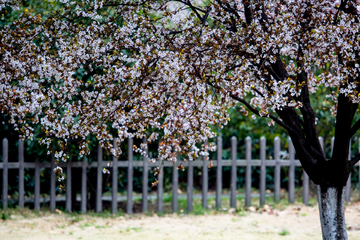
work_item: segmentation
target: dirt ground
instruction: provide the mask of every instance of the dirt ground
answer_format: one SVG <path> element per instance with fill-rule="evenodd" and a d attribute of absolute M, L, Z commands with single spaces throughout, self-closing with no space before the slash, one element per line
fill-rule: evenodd
<path fill-rule="evenodd" d="M 41 212 L 36 214 L 29 210 L 25 214 L 18 211 L 10 213 L 0 221 L 0 239 L 25 239 L 29 240 L 34 239 L 38 240 L 45 239 L 63 240 L 74 239 L 99 239 L 103 240 L 112 239 L 216 239 L 315 239 L 321 239 L 321 231 L 317 207 L 308 207 L 300 205 L 292 205 L 280 211 L 265 205 L 264 208 L 258 209 L 251 207 L 246 211 L 235 212 L 235 209 L 231 209 L 224 213 L 215 213 L 200 215 L 171 214 L 162 216 L 128 215 L 115 217 L 97 216 L 74 214 L 65 214 L 60 211 L 54 214 Z M 360 239 L 360 203 L 354 203 L 346 207 L 346 221 L 349 239 Z"/>

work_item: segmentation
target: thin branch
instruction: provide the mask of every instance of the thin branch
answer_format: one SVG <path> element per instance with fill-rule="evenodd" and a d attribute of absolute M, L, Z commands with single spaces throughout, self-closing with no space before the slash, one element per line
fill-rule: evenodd
<path fill-rule="evenodd" d="M 351 128 L 350 131 L 349 135 L 350 134 L 349 138 L 350 136 L 350 138 L 354 136 L 354 135 L 360 128 L 360 119 L 358 120 L 357 121 Z"/>
<path fill-rule="evenodd" d="M 273 68 L 268 66 L 264 68 L 266 68 L 266 69 L 274 78 L 275 79 L 280 82 L 280 81 L 284 80 L 280 78 L 282 77 L 278 76 L 278 74 L 272 69 Z"/>
<path fill-rule="evenodd" d="M 360 153 L 356 154 L 349 162 L 351 168 L 352 167 L 360 160 Z"/>
<path fill-rule="evenodd" d="M 224 3 L 223 5 L 222 1 L 218 0 L 215 1 L 222 7 L 222 9 L 229 13 L 233 14 L 238 18 L 236 19 L 240 19 L 240 17 L 236 9 L 232 8 L 229 4 L 230 3 Z M 227 6 L 224 6 L 225 5 Z"/>
<path fill-rule="evenodd" d="M 343 0 L 341 0 L 340 6 L 337 8 L 337 12 L 336 13 L 333 21 L 333 25 L 337 24 L 338 20 L 338 15 L 343 5 L 344 5 Z"/>
<path fill-rule="evenodd" d="M 179 2 L 190 7 L 188 1 L 176 0 L 174 0 L 172 1 Z M 206 13 L 206 11 L 202 10 L 202 9 L 197 7 L 193 5 L 191 5 L 193 9 L 194 9 L 203 13 Z"/>
<path fill-rule="evenodd" d="M 246 106 L 250 111 L 257 115 L 261 117 L 265 117 L 269 118 L 273 120 L 278 124 L 288 131 L 291 132 L 295 133 L 295 131 L 293 129 L 278 118 L 275 116 L 269 113 L 267 116 L 261 116 L 258 110 L 252 107 L 248 102 L 241 98 L 235 95 L 231 94 L 229 94 L 231 98 L 240 102 Z M 218 90 L 223 90 L 219 87 L 214 85 L 208 81 L 207 80 L 207 84 Z"/>
<path fill-rule="evenodd" d="M 244 8 L 245 12 L 245 16 L 247 25 L 250 25 L 252 21 L 252 15 L 249 2 L 248 0 L 243 0 Z"/>
<path fill-rule="evenodd" d="M 199 34 L 199 38 L 201 36 L 203 31 L 203 26 L 204 28 L 205 24 L 210 12 L 210 10 L 209 8 L 202 20 L 202 26 Z"/>
<path fill-rule="evenodd" d="M 202 20 L 202 18 L 198 11 L 200 11 L 204 13 L 205 13 L 205 11 L 192 5 L 190 1 L 174 0 L 177 2 L 179 2 L 185 5 L 190 7 L 190 8 L 196 15 L 200 20 L 201 22 Z"/>

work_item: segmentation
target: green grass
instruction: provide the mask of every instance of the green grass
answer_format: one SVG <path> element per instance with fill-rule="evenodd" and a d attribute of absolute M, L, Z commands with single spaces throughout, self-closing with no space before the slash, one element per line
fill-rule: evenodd
<path fill-rule="evenodd" d="M 99 229 L 106 228 L 108 227 L 106 225 L 102 226 L 98 225 L 95 225 L 95 228 Z"/>
<path fill-rule="evenodd" d="M 258 227 L 258 221 L 257 220 L 253 220 L 251 223 L 252 226 L 257 227 Z"/>
<path fill-rule="evenodd" d="M 133 228 L 128 227 L 123 230 L 120 230 L 119 233 L 129 232 L 132 231 L 137 232 L 141 232 L 142 231 L 142 227 L 131 227 Z"/>
<path fill-rule="evenodd" d="M 5 212 L 4 211 L 1 215 L 1 219 L 4 220 L 9 220 L 11 218 L 9 214 Z"/>
<path fill-rule="evenodd" d="M 84 222 L 83 227 L 91 227 L 92 225 L 93 224 L 85 223 Z"/>
<path fill-rule="evenodd" d="M 202 203 L 201 199 L 193 199 L 193 210 L 191 213 L 191 214 L 198 215 L 210 214 L 215 211 L 213 205 L 212 207 L 212 202 L 210 198 L 209 203 L 208 205 L 211 206 L 210 209 L 205 209 L 202 207 Z M 178 214 L 188 214 L 187 207 L 187 199 L 178 199 Z"/>
<path fill-rule="evenodd" d="M 243 208 L 239 209 L 238 208 L 237 216 L 242 217 L 246 217 L 248 215 Z"/>
<path fill-rule="evenodd" d="M 17 218 L 30 218 L 44 216 L 46 211 L 46 215 L 50 215 L 52 213 L 50 212 L 49 212 L 47 208 L 44 208 L 44 211 L 39 211 L 27 208 L 27 207 L 24 208 L 9 208 L 5 210 L 1 209 L 0 210 L 0 219 L 4 221 L 12 219 L 12 215 L 13 216 Z"/>
<path fill-rule="evenodd" d="M 68 214 L 71 216 L 71 223 L 75 223 L 79 222 L 83 220 L 83 216 L 82 216 L 79 214 L 74 214 L 76 215 L 72 214 Z"/>
<path fill-rule="evenodd" d="M 114 218 L 122 216 L 124 216 L 124 214 L 122 210 L 120 209 L 117 210 L 119 211 L 115 214 L 114 214 L 107 210 L 105 210 L 102 212 L 98 213 L 93 210 L 87 212 L 87 215 L 94 217 L 109 218 Z M 77 214 L 79 214 L 78 212 Z"/>
<path fill-rule="evenodd" d="M 228 213 L 230 208 L 230 200 L 229 196 L 222 196 L 222 205 L 221 209 L 216 209 L 216 200 L 214 195 L 213 197 L 214 191 L 208 198 L 207 208 L 205 210 L 202 206 L 202 198 L 193 198 L 193 209 L 189 214 L 187 210 L 187 198 L 178 198 L 178 209 L 177 214 L 181 216 L 185 214 L 201 215 L 208 214 L 208 215 L 222 213 Z M 50 212 L 49 207 L 43 207 L 41 211 L 31 210 L 27 208 L 19 209 L 21 208 L 10 208 L 7 210 L 0 210 L 0 221 L 6 221 L 13 218 L 27 218 L 36 217 L 53 214 L 61 214 Z M 96 213 L 92 210 L 84 214 L 78 212 L 66 213 L 66 211 L 61 212 L 69 219 L 69 223 L 77 223 L 83 221 L 88 217 L 115 218 L 122 216 L 134 218 L 142 215 L 137 214 L 129 215 L 125 214 L 121 209 L 118 209 L 118 213 L 112 214 L 108 209 L 100 213 Z M 151 216 L 155 213 L 160 217 L 172 213 L 172 195 L 170 191 L 163 199 L 163 213 L 157 213 L 157 201 L 153 199 L 149 200 L 148 205 L 148 212 L 144 215 Z M 280 200 L 278 202 L 274 202 L 274 196 L 267 196 L 264 203 L 274 209 L 283 210 L 290 205 L 288 201 L 286 192 L 281 192 Z M 244 207 L 245 203 L 244 197 L 238 193 L 236 207 L 230 211 L 235 215 L 241 217 L 249 215 L 248 208 Z M 302 205 L 302 189 L 295 189 L 295 205 Z M 262 208 L 259 203 L 259 197 L 253 197 L 251 200 L 251 206 L 255 207 L 256 213 L 263 209 Z M 313 192 L 309 199 L 309 206 L 316 206 L 317 202 Z M 141 200 L 134 200 L 134 207 L 136 206 L 137 212 L 141 211 Z"/>
<path fill-rule="evenodd" d="M 56 225 L 57 228 L 63 228 L 61 229 L 65 228 L 65 225 Z"/>
<path fill-rule="evenodd" d="M 126 228 L 126 230 L 128 233 L 131 229 L 132 230 L 135 232 L 140 232 L 141 231 L 141 227 L 135 228 L 137 227 L 132 227 L 134 228 Z"/>
<path fill-rule="evenodd" d="M 288 230 L 284 229 L 283 228 L 281 232 L 279 232 L 280 237 L 281 236 L 285 236 L 290 234 L 290 232 Z"/>

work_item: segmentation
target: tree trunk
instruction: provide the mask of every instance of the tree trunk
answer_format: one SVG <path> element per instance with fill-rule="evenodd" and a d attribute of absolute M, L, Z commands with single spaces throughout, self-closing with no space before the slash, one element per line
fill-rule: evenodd
<path fill-rule="evenodd" d="M 318 196 L 319 212 L 321 224 L 323 240 L 346 240 L 347 236 L 344 213 L 344 205 L 345 187 L 327 187 L 318 185 L 317 188 Z"/>

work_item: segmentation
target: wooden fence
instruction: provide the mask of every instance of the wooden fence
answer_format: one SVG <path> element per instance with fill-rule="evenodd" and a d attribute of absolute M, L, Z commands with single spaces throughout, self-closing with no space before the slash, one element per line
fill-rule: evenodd
<path fill-rule="evenodd" d="M 289 167 L 288 185 L 288 199 L 289 203 L 294 203 L 295 177 L 295 167 L 301 167 L 300 161 L 295 159 L 295 153 L 293 145 L 289 138 L 288 159 L 284 160 L 280 158 L 280 137 L 274 138 L 274 160 L 266 159 L 266 138 L 260 137 L 260 159 L 252 159 L 252 141 L 250 137 L 245 138 L 245 159 L 237 159 L 237 141 L 236 137 L 231 137 L 231 160 L 226 160 L 222 159 L 222 137 L 217 137 L 217 159 L 212 161 L 213 167 L 217 168 L 216 173 L 216 208 L 220 210 L 222 202 L 222 167 L 227 166 L 231 166 L 230 195 L 230 206 L 236 208 L 236 203 L 237 187 L 236 183 L 237 177 L 237 167 L 245 167 L 245 206 L 251 206 L 251 166 L 260 166 L 260 205 L 265 205 L 266 183 L 266 171 L 267 167 L 274 167 L 274 200 L 279 202 L 280 198 L 281 167 Z M 24 207 L 24 168 L 35 168 L 34 185 L 34 208 L 40 210 L 40 168 L 47 168 L 54 169 L 55 165 L 55 160 L 52 154 L 52 162 L 24 162 L 24 142 L 20 140 L 18 146 L 18 162 L 9 162 L 8 149 L 8 140 L 3 138 L 2 145 L 2 156 L 3 162 L 0 162 L 0 168 L 3 172 L 2 187 L 2 205 L 5 210 L 8 206 L 8 169 L 19 169 L 18 207 Z M 81 162 L 67 162 L 58 164 L 66 171 L 66 208 L 69 212 L 72 208 L 71 173 L 72 168 L 82 168 L 81 181 L 81 212 L 85 213 L 87 210 L 87 169 L 92 168 L 97 168 L 96 207 L 96 212 L 102 212 L 102 169 L 107 166 L 109 161 L 103 161 L 103 155 L 102 148 L 98 147 L 97 162 L 88 163 L 85 156 Z M 140 161 L 134 161 L 133 156 L 133 139 L 128 139 L 128 160 L 120 161 L 113 156 L 110 168 L 112 168 L 112 191 L 111 206 L 112 213 L 116 213 L 118 209 L 118 175 L 113 173 L 117 173 L 118 167 L 127 168 L 127 178 L 128 183 L 133 183 L 133 167 L 143 167 L 142 186 L 142 212 L 146 213 L 148 208 L 148 176 L 149 168 L 158 166 L 158 163 L 150 163 L 146 160 Z M 209 162 L 203 159 L 193 161 L 187 161 L 183 165 L 188 170 L 187 179 L 187 212 L 193 211 L 193 187 L 194 167 L 202 167 L 202 204 L 203 208 L 207 208 L 208 204 L 208 168 Z M 173 169 L 172 174 L 172 212 L 178 212 L 178 168 L 169 161 L 165 161 L 163 167 L 169 167 Z M 157 212 L 161 213 L 163 210 L 163 171 L 158 175 L 157 198 Z M 56 198 L 55 194 L 56 186 L 56 181 L 55 174 L 51 174 L 50 185 L 50 208 L 53 212 L 56 207 Z M 131 214 L 133 210 L 133 184 L 127 184 L 127 205 L 126 212 Z M 308 205 L 309 195 L 309 178 L 305 172 L 303 172 L 303 203 Z M 349 202 L 351 191 L 351 184 L 350 177 L 347 184 L 345 198 Z M 324 146 L 323 140 L 320 136 L 320 143 Z M 333 146 L 334 139 L 333 138 L 331 146 Z M 360 150 L 360 138 L 358 145 Z M 359 163 L 355 166 L 359 167 Z"/>

